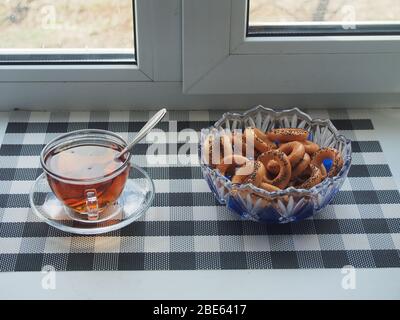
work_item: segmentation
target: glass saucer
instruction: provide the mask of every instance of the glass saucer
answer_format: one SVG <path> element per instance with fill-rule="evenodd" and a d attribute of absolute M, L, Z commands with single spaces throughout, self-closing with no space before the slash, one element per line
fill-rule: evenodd
<path fill-rule="evenodd" d="M 44 173 L 39 176 L 32 187 L 29 198 L 31 207 L 34 213 L 42 220 L 52 226 L 60 230 L 76 234 L 87 235 L 100 234 L 120 229 L 138 219 L 145 213 L 152 203 L 154 199 L 155 190 L 153 181 L 144 170 L 137 166 L 131 164 L 131 170 L 123 192 L 119 198 L 114 204 L 101 214 L 101 220 L 93 221 L 86 220 L 72 210 L 64 206 L 64 204 L 58 200 L 50 188 Z"/>

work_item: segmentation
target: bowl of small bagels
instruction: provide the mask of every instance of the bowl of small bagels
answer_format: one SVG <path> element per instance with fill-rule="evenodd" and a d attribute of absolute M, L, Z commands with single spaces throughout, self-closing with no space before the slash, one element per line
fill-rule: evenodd
<path fill-rule="evenodd" d="M 345 181 L 351 165 L 351 141 L 339 133 L 330 120 L 315 119 L 296 108 L 288 110 L 276 111 L 262 106 L 258 106 L 242 114 L 227 112 L 212 127 L 201 130 L 199 149 L 200 163 L 203 175 L 218 202 L 225 205 L 238 214 L 242 219 L 268 223 L 285 223 L 299 221 L 309 217 L 320 211 L 330 203 Z"/>

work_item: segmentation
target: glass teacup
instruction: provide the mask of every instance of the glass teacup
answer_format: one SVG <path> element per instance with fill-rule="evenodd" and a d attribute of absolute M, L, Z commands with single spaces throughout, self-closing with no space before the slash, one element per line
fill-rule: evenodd
<path fill-rule="evenodd" d="M 127 153 L 120 158 L 116 158 L 117 154 L 126 147 L 127 143 L 118 135 L 107 130 L 85 129 L 63 134 L 47 144 L 41 152 L 41 165 L 47 177 L 51 189 L 56 196 L 68 209 L 73 211 L 78 220 L 100 221 L 102 213 L 114 205 L 124 189 L 129 174 L 131 153 Z"/>

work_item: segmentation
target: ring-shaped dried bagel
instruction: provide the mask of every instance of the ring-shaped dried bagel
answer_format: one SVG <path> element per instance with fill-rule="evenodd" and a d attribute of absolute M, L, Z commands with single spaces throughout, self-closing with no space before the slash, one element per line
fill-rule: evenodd
<path fill-rule="evenodd" d="M 257 187 L 262 183 L 262 180 L 266 173 L 266 170 L 262 162 L 258 161 L 250 160 L 236 170 L 234 175 L 232 178 L 232 184 L 241 184 L 250 183 Z"/>
<path fill-rule="evenodd" d="M 257 128 L 251 128 L 249 127 L 245 129 L 244 134 L 245 140 L 248 146 L 249 145 L 254 146 L 255 149 L 261 153 L 272 149 L 276 149 L 276 145 L 268 139 L 267 135 L 259 129 Z"/>
<path fill-rule="evenodd" d="M 305 153 L 302 160 L 292 169 L 292 173 L 291 180 L 294 180 L 301 176 L 309 166 L 311 161 L 311 158 L 308 153 Z"/>
<path fill-rule="evenodd" d="M 218 169 L 222 175 L 226 176 L 228 174 L 233 176 L 237 167 L 240 167 L 244 165 L 251 160 L 241 155 L 238 155 L 234 154 L 223 158 L 220 164 L 216 165 L 216 169 Z"/>
<path fill-rule="evenodd" d="M 275 128 L 277 129 L 272 129 L 267 135 L 270 140 L 276 142 L 274 141 L 278 141 L 281 143 L 296 141 L 305 141 L 310 133 L 308 131 L 300 128 Z"/>
<path fill-rule="evenodd" d="M 209 134 L 205 139 L 203 148 L 204 156 L 204 160 L 206 163 L 207 164 L 214 168 L 216 164 L 213 164 L 213 154 L 215 157 L 215 154 L 214 149 L 216 145 L 215 142 L 215 138 L 213 134 Z"/>
<path fill-rule="evenodd" d="M 264 181 L 277 187 L 283 190 L 287 186 L 290 180 L 291 176 L 291 165 L 289 160 L 285 153 L 279 150 L 270 150 L 261 154 L 257 159 L 263 163 L 266 168 L 269 162 L 273 160 L 279 164 L 280 168 L 279 173 L 272 180 L 267 177 L 264 178 Z"/>
<path fill-rule="evenodd" d="M 270 140 L 269 139 L 266 133 L 261 130 L 257 128 L 253 128 L 255 136 L 259 138 L 266 144 L 267 144 L 270 149 L 277 149 L 277 147 L 275 143 Z"/>
<path fill-rule="evenodd" d="M 280 145 L 279 150 L 283 152 L 287 155 L 293 169 L 303 158 L 305 153 L 305 148 L 303 144 L 299 142 L 295 141 L 293 141 Z"/>
<path fill-rule="evenodd" d="M 233 149 L 232 138 L 230 134 L 222 134 L 220 137 L 220 145 L 222 156 L 222 157 L 226 157 L 232 155 L 233 153 Z"/>
<path fill-rule="evenodd" d="M 233 153 L 245 156 L 246 152 L 246 144 L 243 137 L 243 133 L 238 131 L 235 131 L 231 133 L 230 138 L 231 136 L 232 147 Z"/>
<path fill-rule="evenodd" d="M 294 186 L 297 188 L 300 189 L 309 189 L 320 183 L 323 179 L 323 177 L 320 169 L 318 166 L 311 164 L 310 165 L 311 173 L 309 177 L 302 183 L 298 185 Z"/>
<path fill-rule="evenodd" d="M 319 166 L 319 168 L 321 172 L 323 179 L 327 178 L 327 176 L 328 174 L 326 169 L 324 165 L 323 164 Z"/>
<path fill-rule="evenodd" d="M 305 149 L 305 152 L 309 154 L 310 155 L 312 155 L 320 149 L 320 146 L 312 141 L 307 140 L 302 142 L 300 142 L 304 145 Z"/>
<path fill-rule="evenodd" d="M 206 163 L 212 167 L 214 167 L 221 163 L 224 157 L 229 156 L 233 154 L 233 148 L 231 135 L 224 133 L 219 135 L 209 134 L 206 138 L 204 142 L 204 155 Z"/>
<path fill-rule="evenodd" d="M 266 182 L 262 182 L 259 187 L 260 188 L 269 192 L 281 191 L 283 189 L 280 189 L 280 188 Z"/>
<path fill-rule="evenodd" d="M 231 134 L 232 146 L 233 154 L 236 154 L 246 156 L 244 157 L 255 159 L 258 151 L 256 150 L 255 149 L 253 144 L 246 144 L 245 135 L 241 132 L 236 131 Z"/>
<path fill-rule="evenodd" d="M 302 180 L 303 183 L 311 174 L 311 168 L 309 165 L 297 178 L 296 180 Z M 320 165 L 322 166 L 316 166 L 320 169 L 323 179 L 327 178 L 327 173 L 326 169 L 324 165 Z M 312 163 L 312 156 L 311 159 L 310 166 Z"/>
<path fill-rule="evenodd" d="M 269 173 L 274 176 L 278 174 L 280 169 L 280 165 L 275 161 L 274 162 L 273 160 L 269 162 L 267 168 L 266 168 L 268 173 Z"/>
<path fill-rule="evenodd" d="M 314 155 L 312 159 L 311 163 L 319 167 L 324 167 L 323 161 L 326 159 L 331 159 L 332 161 L 332 165 L 330 169 L 327 173 L 328 178 L 329 177 L 333 177 L 337 175 L 340 171 L 343 165 L 343 159 L 339 151 L 333 148 L 329 147 L 325 147 L 317 151 Z"/>

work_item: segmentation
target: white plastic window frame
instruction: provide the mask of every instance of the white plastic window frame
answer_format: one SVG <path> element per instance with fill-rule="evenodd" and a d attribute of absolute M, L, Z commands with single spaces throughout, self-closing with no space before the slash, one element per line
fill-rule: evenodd
<path fill-rule="evenodd" d="M 167 14 L 175 4 L 170 1 L 164 4 L 157 0 L 135 0 L 135 11 L 136 15 L 135 19 L 136 53 L 136 64 L 76 64 L 56 65 L 58 64 L 38 65 L 4 65 L 0 66 L 0 83 L 37 82 L 86 82 L 90 83 L 103 82 L 148 82 L 168 79 L 172 81 L 177 79 L 179 70 L 172 70 L 171 67 L 165 66 L 159 61 L 155 61 L 161 57 L 157 53 L 162 51 L 164 43 L 162 40 L 164 37 L 162 28 L 156 30 L 157 26 L 169 23 L 162 20 L 167 18 Z M 178 39 L 173 39 L 172 43 L 178 42 Z M 174 57 L 174 52 L 168 56 Z"/>
<path fill-rule="evenodd" d="M 371 94 L 400 93 L 400 36 L 345 36 L 273 37 L 269 38 L 259 37 L 246 37 L 247 0 L 183 0 L 183 89 L 186 94 L 347 94 Z"/>

